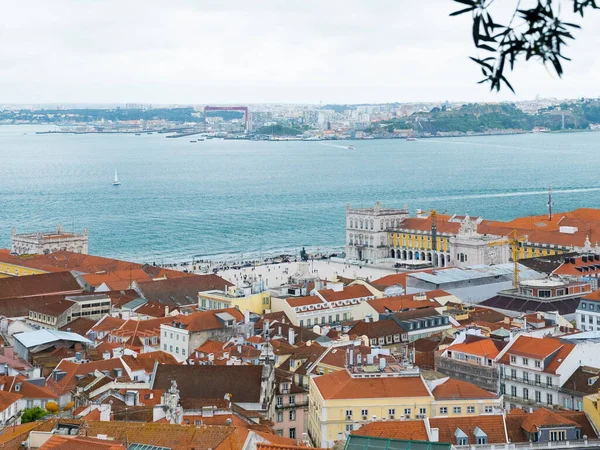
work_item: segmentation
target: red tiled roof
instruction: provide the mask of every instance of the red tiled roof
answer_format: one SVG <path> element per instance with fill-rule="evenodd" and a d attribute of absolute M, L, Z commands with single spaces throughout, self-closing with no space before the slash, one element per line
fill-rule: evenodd
<path fill-rule="evenodd" d="M 235 322 L 238 322 L 244 319 L 244 315 L 236 308 L 228 308 L 226 309 L 216 310 L 200 311 L 187 315 L 180 315 L 168 318 L 167 322 L 176 321 L 174 322 L 182 323 L 184 328 L 190 332 L 224 328 L 225 326 L 221 320 L 216 315 L 222 313 L 227 313 L 234 317 Z"/>
<path fill-rule="evenodd" d="M 0 412 L 4 411 L 8 408 L 14 403 L 18 401 L 23 396 L 20 394 L 4 391 L 5 390 L 0 390 Z"/>
<path fill-rule="evenodd" d="M 510 364 L 510 355 L 523 356 L 536 359 L 545 359 L 550 355 L 554 355 L 550 361 L 543 368 L 544 372 L 555 373 L 558 368 L 569 354 L 575 348 L 575 344 L 565 343 L 556 338 L 550 337 L 538 338 L 527 336 L 519 336 L 510 346 L 499 362 L 505 364 Z"/>
<path fill-rule="evenodd" d="M 585 412 L 571 411 L 549 410 L 545 408 L 539 408 L 533 413 L 525 413 L 522 409 L 512 409 L 506 417 L 506 422 L 509 439 L 513 442 L 528 442 L 529 438 L 524 431 L 537 430 L 537 428 L 545 425 L 550 426 L 558 426 L 565 425 L 578 427 L 581 431 L 581 436 L 586 435 L 591 438 L 597 437 L 594 427 L 590 422 Z"/>
<path fill-rule="evenodd" d="M 0 385 L 2 386 L 2 390 L 8 392 L 17 393 L 23 398 L 28 399 L 55 399 L 57 398 L 56 394 L 46 387 L 37 385 L 29 382 L 27 380 L 24 376 L 19 375 L 17 376 L 4 376 L 0 377 Z M 21 384 L 17 392 L 17 384 Z"/>
<path fill-rule="evenodd" d="M 320 304 L 324 303 L 322 299 L 317 296 L 307 296 L 301 297 L 292 298 L 285 299 L 289 306 L 294 307 L 309 305 L 314 304 Z"/>
<path fill-rule="evenodd" d="M 455 379 L 449 378 L 447 381 L 437 386 L 432 392 L 436 400 L 467 399 L 497 399 L 498 396 L 481 388 L 474 384 Z"/>
<path fill-rule="evenodd" d="M 388 311 L 395 312 L 410 309 L 415 309 L 429 307 L 437 307 L 441 305 L 434 299 L 437 297 L 449 296 L 450 294 L 442 290 L 437 290 L 433 291 L 425 292 L 426 300 L 415 300 L 416 295 L 413 294 L 379 298 L 366 301 L 369 305 L 379 313 L 384 313 Z"/>
<path fill-rule="evenodd" d="M 218 449 L 220 444 L 232 433 L 238 430 L 234 427 L 213 426 L 173 425 L 169 424 L 134 422 L 121 422 L 87 421 L 87 435 L 92 438 L 100 434 L 108 436 L 118 442 L 133 442 L 165 447 L 175 450 L 189 450 L 193 448 L 199 450 Z"/>
<path fill-rule="evenodd" d="M 72 437 L 53 435 L 38 449 L 41 450 L 80 450 L 85 448 L 87 450 L 126 450 L 125 446 L 117 442 L 104 440 L 79 437 Z"/>
<path fill-rule="evenodd" d="M 454 434 L 459 427 L 468 437 L 468 444 L 476 444 L 476 438 L 474 434 L 475 427 L 479 427 L 487 436 L 487 440 L 488 444 L 503 444 L 507 443 L 506 434 L 506 428 L 503 415 L 500 414 L 496 415 L 465 416 L 461 417 L 451 417 L 429 418 L 430 428 L 439 428 L 439 442 L 448 442 L 457 445 L 456 438 Z"/>
<path fill-rule="evenodd" d="M 92 327 L 92 330 L 98 332 L 108 332 L 120 328 L 125 322 L 125 320 L 107 315 L 103 318 L 98 321 L 97 324 Z"/>
<path fill-rule="evenodd" d="M 93 320 L 82 317 L 79 317 L 74 320 L 66 325 L 60 328 L 60 331 L 69 331 L 78 334 L 82 336 L 86 336 L 87 334 L 97 322 Z"/>
<path fill-rule="evenodd" d="M 260 442 L 257 445 L 257 450 L 306 450 L 307 446 L 305 445 L 291 445 L 275 444 L 271 444 Z M 311 447 L 311 449 L 319 450 L 323 450 L 323 449 Z"/>
<path fill-rule="evenodd" d="M 522 422 L 521 426 L 526 432 L 533 433 L 538 431 L 538 427 L 551 426 L 578 426 L 578 424 L 567 418 L 553 412 L 545 408 L 539 408 L 532 413 L 528 414 Z"/>
<path fill-rule="evenodd" d="M 428 273 L 430 274 L 434 271 L 431 269 L 423 269 L 414 271 L 387 275 L 383 277 L 373 281 L 371 284 L 375 286 L 380 286 L 385 288 L 397 285 L 404 287 L 406 287 L 406 277 L 413 273 Z M 443 270 L 442 268 L 437 270 Z"/>
<path fill-rule="evenodd" d="M 59 251 L 48 254 L 40 255 L 14 256 L 7 252 L 0 252 L 0 261 L 37 269 L 48 271 L 68 271 L 72 270 L 85 273 L 109 272 L 119 270 L 141 267 L 139 264 L 96 256 L 65 251 Z"/>
<path fill-rule="evenodd" d="M 150 276 L 140 268 L 129 268 L 129 269 L 100 273 L 91 273 L 83 275 L 82 278 L 90 285 L 94 287 L 98 287 L 104 283 L 113 290 L 121 290 L 129 288 L 133 281 L 147 281 L 152 280 Z"/>
<path fill-rule="evenodd" d="M 482 339 L 477 341 L 466 343 L 461 343 L 450 346 L 447 349 L 447 351 L 455 351 L 471 355 L 474 355 L 490 359 L 494 359 L 499 353 L 499 350 L 496 346 L 491 339 Z"/>
<path fill-rule="evenodd" d="M 336 291 L 332 289 L 318 290 L 319 294 L 329 302 L 335 301 L 369 297 L 373 297 L 373 294 L 365 286 L 361 285 L 353 285 L 346 287 L 340 291 Z"/>
<path fill-rule="evenodd" d="M 166 315 L 168 306 L 162 303 L 154 301 L 150 301 L 135 310 L 135 314 L 140 315 L 145 315 L 156 318 L 161 317 L 165 317 Z M 173 309 L 169 310 L 172 311 Z"/>
<path fill-rule="evenodd" d="M 390 439 L 411 440 L 427 441 L 429 439 L 425 424 L 423 420 L 411 420 L 409 421 L 371 422 L 352 432 L 353 435 L 367 436 L 372 437 L 378 437 Z"/>
<path fill-rule="evenodd" d="M 65 375 L 57 382 L 51 374 L 47 380 L 47 385 L 51 390 L 60 395 L 70 391 L 76 384 L 75 375 L 86 375 L 97 370 L 101 371 L 106 370 L 111 372 L 111 377 L 115 377 L 114 369 L 122 369 L 123 376 L 127 376 L 127 372 L 120 358 L 114 358 L 105 360 L 92 361 L 85 363 L 76 363 L 69 360 L 64 360 L 59 363 L 55 370 L 58 371 L 64 371 Z"/>
<path fill-rule="evenodd" d="M 71 308 L 76 305 L 76 302 L 69 300 L 59 300 L 55 302 L 37 306 L 32 306 L 31 311 L 58 317 L 61 314 L 67 311 Z"/>
<path fill-rule="evenodd" d="M 41 296 L 45 295 L 68 294 L 78 293 L 82 292 L 82 288 L 70 272 L 59 272 L 45 274 L 0 278 L 0 299 L 9 298 L 17 298 Z"/>
<path fill-rule="evenodd" d="M 325 400 L 342 399 L 367 398 L 404 397 L 430 397 L 429 392 L 422 379 L 417 376 L 413 377 L 365 378 L 352 378 L 350 374 L 345 370 L 341 370 L 336 372 L 314 378 L 315 384 L 321 395 Z"/>

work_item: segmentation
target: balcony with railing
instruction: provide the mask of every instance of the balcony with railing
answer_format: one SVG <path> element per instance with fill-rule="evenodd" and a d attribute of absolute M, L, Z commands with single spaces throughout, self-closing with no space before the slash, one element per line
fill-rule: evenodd
<path fill-rule="evenodd" d="M 496 392 L 499 385 L 499 372 L 497 366 L 483 366 L 464 361 L 437 355 L 435 359 L 436 370 L 446 375 L 465 381 L 478 384 L 484 389 Z"/>

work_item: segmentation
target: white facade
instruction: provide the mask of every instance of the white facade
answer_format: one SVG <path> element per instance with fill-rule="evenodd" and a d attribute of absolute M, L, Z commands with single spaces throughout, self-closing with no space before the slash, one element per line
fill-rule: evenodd
<path fill-rule="evenodd" d="M 500 376 L 502 389 L 501 393 L 505 395 L 505 406 L 508 410 L 515 406 L 527 409 L 534 409 L 542 407 L 562 406 L 559 391 L 561 387 L 581 365 L 596 367 L 600 366 L 600 343 L 588 342 L 576 343 L 575 348 L 562 360 L 558 360 L 559 365 L 553 373 L 546 371 L 545 366 L 552 360 L 555 355 L 548 357 L 544 360 L 527 356 L 511 355 L 510 345 L 505 349 L 509 356 L 510 360 L 509 364 L 500 364 Z"/>
<path fill-rule="evenodd" d="M 194 348 L 190 348 L 190 336 L 188 330 L 175 327 L 169 324 L 162 324 L 161 327 L 160 349 L 172 355 L 180 362 L 186 360 L 190 355 Z"/>
<path fill-rule="evenodd" d="M 590 300 L 592 299 L 582 298 L 576 311 L 576 328 L 583 331 L 600 331 L 600 301 Z"/>
<path fill-rule="evenodd" d="M 58 251 L 67 251 L 84 254 L 88 254 L 88 231 L 84 228 L 81 234 L 73 232 L 65 232 L 60 224 L 58 225 L 55 232 L 45 232 L 18 234 L 16 228 L 12 228 L 12 234 L 11 251 L 20 255 L 27 254 L 46 254 Z"/>
<path fill-rule="evenodd" d="M 371 262 L 375 262 L 387 258 L 389 254 L 388 245 L 388 231 L 393 228 L 398 227 L 400 223 L 403 219 L 408 217 L 408 209 L 382 209 L 380 202 L 376 202 L 374 208 L 368 208 L 352 209 L 348 203 L 346 210 L 346 258 L 360 261 Z"/>

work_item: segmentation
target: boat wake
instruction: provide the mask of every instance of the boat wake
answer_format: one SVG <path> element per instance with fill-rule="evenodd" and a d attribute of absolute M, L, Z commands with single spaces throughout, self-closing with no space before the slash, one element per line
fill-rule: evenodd
<path fill-rule="evenodd" d="M 491 198 L 513 197 L 543 195 L 548 195 L 548 190 L 540 191 L 505 192 L 501 193 L 479 194 L 472 194 L 448 196 L 434 197 L 415 199 L 417 201 L 448 200 L 478 199 Z M 553 194 L 567 193 L 600 192 L 600 187 L 592 187 L 590 188 L 557 189 L 552 190 Z"/>
<path fill-rule="evenodd" d="M 342 149 L 348 149 L 348 146 L 338 145 L 332 144 L 320 143 L 320 145 L 330 147 Z"/>

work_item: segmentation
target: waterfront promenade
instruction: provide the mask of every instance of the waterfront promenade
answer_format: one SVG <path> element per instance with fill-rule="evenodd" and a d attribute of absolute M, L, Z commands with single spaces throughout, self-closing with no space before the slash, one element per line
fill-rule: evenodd
<path fill-rule="evenodd" d="M 245 275 L 249 279 L 255 278 L 264 280 L 266 288 L 273 289 L 287 283 L 289 277 L 298 272 L 298 262 L 285 263 L 265 265 L 235 269 L 222 270 L 217 272 L 218 275 L 235 284 L 243 280 Z M 309 261 L 310 272 L 319 278 L 331 281 L 335 280 L 337 276 L 354 279 L 359 278 L 372 280 L 377 279 L 392 273 L 396 273 L 396 270 L 390 269 L 352 265 L 326 260 L 316 260 L 314 261 Z"/>

